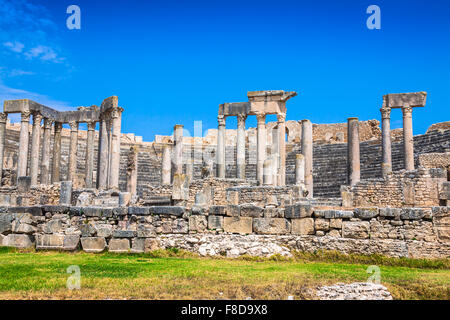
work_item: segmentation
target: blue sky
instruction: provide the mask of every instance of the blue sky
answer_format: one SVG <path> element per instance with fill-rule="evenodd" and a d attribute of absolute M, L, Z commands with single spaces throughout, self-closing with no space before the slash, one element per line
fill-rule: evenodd
<path fill-rule="evenodd" d="M 195 121 L 203 121 L 203 129 L 216 128 L 218 105 L 222 103 L 247 101 L 246 91 L 279 89 L 296 91 L 300 94 L 288 102 L 287 120 L 309 119 L 315 123 L 345 122 L 348 117 L 357 116 L 360 120 L 379 119 L 383 94 L 403 92 L 428 91 L 427 107 L 413 110 L 414 134 L 423 133 L 432 123 L 450 120 L 450 0 L 407 0 L 383 1 L 379 0 L 309 1 L 233 1 L 126 1 L 0 0 L 0 100 L 26 98 L 63 110 L 78 106 L 99 105 L 104 98 L 115 94 L 124 109 L 122 131 L 142 135 L 147 142 L 153 140 L 155 134 L 171 134 L 175 124 L 182 124 L 192 133 Z M 67 6 L 77 4 L 81 10 L 81 30 L 70 30 L 66 28 Z M 373 3 L 381 8 L 381 30 L 368 30 L 366 8 Z M 401 110 L 392 112 L 392 127 L 401 127 Z M 226 128 L 235 128 L 236 120 L 230 118 Z M 254 126 L 257 120 L 249 118 L 247 126 Z"/>

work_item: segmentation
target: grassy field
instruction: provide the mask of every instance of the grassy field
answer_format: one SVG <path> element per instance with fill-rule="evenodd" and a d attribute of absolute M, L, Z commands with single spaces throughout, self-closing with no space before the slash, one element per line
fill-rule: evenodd
<path fill-rule="evenodd" d="M 313 299 L 312 289 L 320 285 L 326 285 L 342 282 L 347 283 L 366 280 L 370 276 L 366 271 L 369 265 L 377 265 L 380 269 L 381 283 L 387 287 L 396 299 L 450 299 L 450 260 L 423 260 L 386 258 L 378 256 L 347 256 L 332 252 L 316 254 L 296 253 L 294 258 L 273 257 L 269 259 L 245 257 L 238 259 L 212 258 L 201 258 L 191 253 L 175 250 L 163 250 L 145 254 L 96 254 L 22 251 L 8 248 L 0 248 L 0 299 L 243 299 L 250 297 L 254 299 L 286 299 L 290 294 L 296 299 Z M 66 284 L 69 274 L 65 271 L 72 265 L 78 265 L 81 271 L 81 290 L 68 290 Z"/>

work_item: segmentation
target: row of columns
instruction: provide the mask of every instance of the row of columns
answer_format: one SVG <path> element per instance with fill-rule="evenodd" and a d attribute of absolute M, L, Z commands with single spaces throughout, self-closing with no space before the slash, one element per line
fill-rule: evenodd
<path fill-rule="evenodd" d="M 31 114 L 33 117 L 31 139 L 30 161 L 29 174 L 32 185 L 38 185 L 39 166 L 40 168 L 40 184 L 54 183 L 61 181 L 60 171 L 61 155 L 61 135 L 63 123 L 44 118 L 40 113 L 22 112 L 21 117 L 17 173 L 17 177 L 26 176 L 28 167 L 29 139 L 29 128 Z M 97 187 L 101 189 L 114 188 L 118 189 L 119 183 L 120 151 L 121 115 L 121 108 L 112 110 L 109 120 L 107 116 L 103 117 L 100 124 Z M 86 146 L 85 187 L 93 188 L 95 127 L 97 121 L 91 121 L 86 123 L 88 128 Z M 73 181 L 76 175 L 79 122 L 69 122 L 70 130 L 70 137 L 68 171 L 66 180 Z M 0 172 L 3 172 L 3 163 L 7 114 L 0 112 Z M 50 169 L 50 148 L 52 125 L 54 129 L 53 161 Z M 40 167 L 39 160 L 40 148 L 42 148 L 42 157 Z M 112 127 L 112 132 L 107 129 Z M 40 126 L 43 119 L 43 127 Z"/>

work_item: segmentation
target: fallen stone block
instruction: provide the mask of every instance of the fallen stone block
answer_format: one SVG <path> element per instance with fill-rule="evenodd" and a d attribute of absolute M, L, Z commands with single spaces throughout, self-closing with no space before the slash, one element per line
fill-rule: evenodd
<path fill-rule="evenodd" d="M 369 238 L 370 223 L 366 221 L 345 221 L 343 222 L 342 231 L 342 236 L 345 238 L 361 239 L 365 239 Z"/>
<path fill-rule="evenodd" d="M 126 253 L 130 252 L 130 240 L 128 239 L 111 239 L 108 244 L 108 250 L 109 252 L 118 253 Z"/>
<path fill-rule="evenodd" d="M 365 219 L 371 219 L 376 217 L 379 215 L 379 211 L 378 208 L 374 207 L 375 208 L 356 208 L 354 211 L 354 215 L 356 218 Z"/>
<path fill-rule="evenodd" d="M 283 234 L 290 233 L 291 229 L 291 225 L 287 219 L 281 218 L 253 218 L 253 231 L 258 234 Z"/>
<path fill-rule="evenodd" d="M 185 207 L 181 206 L 156 206 L 152 207 L 149 207 L 149 210 L 150 214 L 157 215 L 164 215 L 183 216 L 185 212 Z"/>
<path fill-rule="evenodd" d="M 224 230 L 225 232 L 242 234 L 251 234 L 252 232 L 252 220 L 254 220 L 250 217 L 224 217 Z"/>
<path fill-rule="evenodd" d="M 311 217 L 313 213 L 313 209 L 311 205 L 307 204 L 300 203 L 298 204 L 290 205 L 286 206 L 285 211 L 285 217 L 288 218 L 294 219 L 295 218 L 300 218 Z"/>
<path fill-rule="evenodd" d="M 207 221 L 205 216 L 190 216 L 189 219 L 189 231 L 193 231 L 202 232 L 206 230 L 207 226 Z"/>
<path fill-rule="evenodd" d="M 300 218 L 298 219 L 292 219 L 291 222 L 291 232 L 292 234 L 305 235 L 312 235 L 315 233 L 314 226 L 314 219 L 312 218 Z"/>
<path fill-rule="evenodd" d="M 222 216 L 217 216 L 212 215 L 208 216 L 208 229 L 216 230 L 220 229 L 223 229 L 223 225 L 224 217 Z"/>
<path fill-rule="evenodd" d="M 30 248 L 34 247 L 34 237 L 30 235 L 22 234 L 8 234 L 3 240 L 3 246 L 21 248 Z"/>
<path fill-rule="evenodd" d="M 99 253 L 104 251 L 106 247 L 106 242 L 105 238 L 101 237 L 87 237 L 85 238 L 81 238 L 81 243 L 83 251 L 90 253 Z"/>

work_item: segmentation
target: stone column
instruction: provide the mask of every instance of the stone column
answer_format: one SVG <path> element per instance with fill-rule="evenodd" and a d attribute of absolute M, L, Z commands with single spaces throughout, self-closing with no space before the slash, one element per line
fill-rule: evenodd
<path fill-rule="evenodd" d="M 307 197 L 312 198 L 313 196 L 313 138 L 312 125 L 309 120 L 302 120 L 302 138 L 301 142 L 302 146 L 302 153 L 305 159 L 305 186 L 308 193 Z"/>
<path fill-rule="evenodd" d="M 402 107 L 403 117 L 403 131 L 404 145 L 404 149 L 405 169 L 408 171 L 414 170 L 414 143 L 413 138 L 412 115 L 412 107 L 407 106 Z"/>
<path fill-rule="evenodd" d="M 238 179 L 245 179 L 245 167 L 246 169 L 245 161 L 245 157 L 246 153 L 245 148 L 245 125 L 246 115 L 241 114 L 237 116 L 237 130 L 236 153 L 236 166 L 237 166 L 236 170 Z"/>
<path fill-rule="evenodd" d="M 175 125 L 174 128 L 174 156 L 174 174 L 182 174 L 183 172 L 183 125 Z"/>
<path fill-rule="evenodd" d="M 85 187 L 88 188 L 92 188 L 93 186 L 93 178 L 94 156 L 94 144 L 95 130 L 96 122 L 92 121 L 87 123 L 87 129 L 88 127 L 87 136 L 86 146 L 85 163 Z"/>
<path fill-rule="evenodd" d="M 263 177 L 263 171 L 264 163 L 266 156 L 266 131 L 265 124 L 266 114 L 257 114 L 257 173 L 257 179 L 260 185 L 264 184 Z"/>
<path fill-rule="evenodd" d="M 348 181 L 351 186 L 355 184 L 360 181 L 360 148 L 359 129 L 359 125 L 358 118 L 348 118 L 348 155 L 347 159 L 348 169 Z"/>
<path fill-rule="evenodd" d="M 51 134 L 52 122 L 50 119 L 46 118 L 44 120 L 44 128 L 42 146 L 42 155 L 41 170 L 40 183 L 43 184 L 48 184 L 49 182 L 50 164 L 50 150 Z"/>
<path fill-rule="evenodd" d="M 131 196 L 132 197 L 136 195 L 137 191 L 137 181 L 138 159 L 138 150 L 137 146 L 132 146 L 131 148 L 130 146 L 130 151 L 128 156 L 127 171 L 127 192 L 129 192 Z"/>
<path fill-rule="evenodd" d="M 305 184 L 305 159 L 303 155 L 304 154 L 296 154 L 295 171 L 295 184 L 298 185 Z"/>
<path fill-rule="evenodd" d="M 380 109 L 382 116 L 382 162 L 381 166 L 382 170 L 382 176 L 385 177 L 388 173 L 392 172 L 391 144 L 390 121 L 390 115 L 391 109 L 388 107 L 384 107 Z"/>
<path fill-rule="evenodd" d="M 34 112 L 33 117 L 32 137 L 31 146 L 30 172 L 31 181 L 31 185 L 37 185 L 38 181 L 39 160 L 40 142 L 41 127 L 42 115 Z"/>
<path fill-rule="evenodd" d="M 171 163 L 170 147 L 167 145 L 163 147 L 162 162 L 162 176 L 161 181 L 162 185 L 170 185 L 171 183 L 171 167 L 172 161 Z"/>
<path fill-rule="evenodd" d="M 273 175 L 274 167 L 273 160 L 270 158 L 269 158 L 264 161 L 263 170 L 263 184 L 266 185 L 273 185 L 273 181 L 274 173 Z"/>
<path fill-rule="evenodd" d="M 77 155 L 78 133 L 78 122 L 74 121 L 73 121 L 69 123 L 70 127 L 70 137 L 69 158 L 68 169 L 67 180 L 70 181 L 74 182 L 76 174 L 77 162 Z"/>
<path fill-rule="evenodd" d="M 226 126 L 226 119 L 223 115 L 219 115 L 218 118 L 218 125 L 217 148 L 217 177 L 220 178 L 225 178 L 226 167 L 225 164 L 226 136 L 225 138 Z"/>
<path fill-rule="evenodd" d="M 27 175 L 28 154 L 29 136 L 29 128 L 30 112 L 26 111 L 21 113 L 21 123 L 19 143 L 18 168 L 17 166 L 17 178 Z"/>
<path fill-rule="evenodd" d="M 106 115 L 102 115 L 102 118 L 100 122 L 99 129 L 99 145 L 98 149 L 97 180 L 97 189 L 107 189 L 108 162 L 109 157 L 108 154 L 109 149 L 108 146 L 108 137 L 107 128 L 106 121 L 107 123 Z"/>
<path fill-rule="evenodd" d="M 112 110 L 112 130 L 111 153 L 111 161 L 110 172 L 109 177 L 110 175 L 110 181 L 109 185 L 111 189 L 118 189 L 119 187 L 120 160 L 120 155 L 121 121 L 121 114 L 123 110 L 122 108 Z"/>
<path fill-rule="evenodd" d="M 7 113 L 0 113 L 0 185 L 1 187 L 1 182 L 3 170 L 4 148 L 5 146 L 6 131 Z"/>
<path fill-rule="evenodd" d="M 278 181 L 277 185 L 282 186 L 286 184 L 285 178 L 286 170 L 286 152 L 285 141 L 286 123 L 285 125 L 286 114 L 277 114 L 278 126 L 278 140 L 279 138 L 278 145 Z"/>
<path fill-rule="evenodd" d="M 52 178 L 51 182 L 53 183 L 61 181 L 60 180 L 60 174 L 61 152 L 61 137 L 62 123 L 58 122 L 55 122 L 54 127 L 54 139 L 53 150 L 52 171 Z"/>

